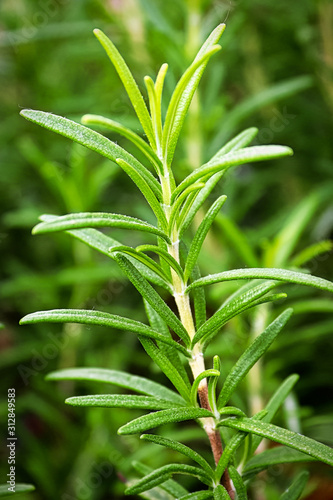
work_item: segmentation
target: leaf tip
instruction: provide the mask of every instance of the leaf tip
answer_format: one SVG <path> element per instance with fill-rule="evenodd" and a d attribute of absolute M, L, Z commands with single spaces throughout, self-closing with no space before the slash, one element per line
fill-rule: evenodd
<path fill-rule="evenodd" d="M 26 316 L 25 316 L 19 320 L 19 325 L 23 325 L 26 324 L 25 320 Z"/>
<path fill-rule="evenodd" d="M 66 398 L 65 400 L 65 404 L 73 406 L 77 406 L 77 400 L 76 402 L 77 398 L 75 397 L 69 397 L 71 398 Z"/>

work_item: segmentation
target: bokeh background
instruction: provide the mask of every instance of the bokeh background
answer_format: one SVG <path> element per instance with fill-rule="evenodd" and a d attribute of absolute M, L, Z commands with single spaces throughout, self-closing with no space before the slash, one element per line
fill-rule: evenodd
<path fill-rule="evenodd" d="M 43 379 L 53 369 L 76 366 L 109 367 L 164 380 L 160 372 L 148 361 L 134 335 L 98 328 L 53 325 L 17 326 L 21 316 L 35 310 L 68 307 L 82 307 L 103 310 L 146 321 L 140 297 L 121 275 L 114 262 L 104 258 L 65 235 L 31 236 L 31 229 L 41 213 L 62 214 L 81 211 L 108 211 L 150 218 L 145 202 L 117 166 L 78 145 L 28 123 L 18 115 L 21 108 L 42 109 L 77 120 L 85 113 L 105 114 L 140 132 L 140 127 L 116 74 L 91 30 L 99 26 L 114 42 L 125 57 L 141 88 L 144 75 L 155 76 L 162 62 L 169 62 L 164 103 L 205 37 L 220 21 L 228 24 L 221 40 L 223 50 L 211 60 L 190 111 L 174 165 L 178 180 L 203 162 L 234 134 L 249 126 L 259 127 L 258 144 L 283 143 L 295 149 L 294 157 L 233 170 L 215 192 L 229 195 L 223 213 L 217 220 L 200 258 L 203 272 L 216 272 L 245 265 L 292 266 L 301 250 L 310 245 L 321 251 L 315 258 L 310 251 L 305 267 L 323 278 L 332 279 L 333 199 L 333 3 L 328 0 L 305 0 L 301 2 L 258 0 L 223 1 L 219 0 L 1 0 L 0 7 L 0 241 L 1 255 L 0 320 L 3 325 L 0 338 L 1 400 L 2 443 L 7 435 L 7 388 L 17 389 L 17 481 L 34 484 L 37 491 L 21 495 L 22 500 L 123 499 L 124 482 L 133 476 L 132 460 L 138 460 L 152 466 L 180 459 L 175 453 L 158 453 L 154 445 L 140 443 L 137 437 L 118 437 L 115 430 L 135 414 L 126 410 L 77 409 L 64 406 L 65 396 L 106 391 L 98 384 L 69 383 L 53 384 Z M 260 368 L 260 388 L 254 374 L 241 389 L 234 403 L 251 410 L 251 395 L 258 390 L 264 402 L 285 376 L 297 372 L 302 377 L 277 422 L 333 446 L 333 305 L 327 294 L 289 285 L 287 303 L 263 312 L 266 318 L 273 317 L 287 304 L 295 307 L 295 318 Z M 231 321 L 214 344 L 227 369 L 244 349 L 258 317 L 248 314 Z M 250 498 L 276 500 L 298 467 L 282 467 L 267 471 L 266 486 L 256 483 Z M 322 464 L 311 464 L 312 477 L 305 495 L 308 500 L 333 498 L 332 470 Z M 164 434 L 194 443 L 204 453 L 209 452 L 200 430 L 190 426 L 169 427 Z M 235 289 L 236 284 L 210 287 L 208 295 L 210 313 Z M 140 244 L 141 238 L 115 230 L 113 236 L 130 245 Z M 7 480 L 7 448 L 1 450 L 1 484 Z M 127 147 L 120 137 L 111 137 Z"/>

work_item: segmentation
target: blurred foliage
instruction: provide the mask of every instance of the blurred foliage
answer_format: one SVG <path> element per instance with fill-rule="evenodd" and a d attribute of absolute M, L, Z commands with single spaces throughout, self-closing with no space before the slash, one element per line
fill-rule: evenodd
<path fill-rule="evenodd" d="M 2 435 L 6 436 L 7 388 L 15 387 L 17 395 L 17 482 L 35 484 L 36 491 L 19 495 L 23 499 L 123 499 L 122 479 L 131 477 L 133 459 L 157 466 L 166 460 L 152 445 L 142 445 L 136 438 L 116 436 L 116 429 L 127 420 L 126 410 L 80 409 L 64 407 L 63 399 L 75 392 L 70 381 L 56 387 L 44 381 L 44 375 L 53 369 L 74 366 L 110 367 L 159 378 L 163 376 L 148 362 L 133 335 L 79 326 L 46 326 L 18 327 L 18 319 L 30 311 L 58 307 L 88 307 L 119 313 L 130 309 L 132 318 L 145 321 L 140 296 L 125 280 L 116 266 L 64 235 L 31 237 L 30 230 L 41 213 L 63 214 L 73 211 L 109 211 L 149 217 L 146 207 L 136 190 L 115 165 L 82 148 L 26 122 L 18 114 L 22 107 L 41 109 L 76 119 L 86 113 L 101 113 L 140 131 L 118 78 L 91 32 L 97 26 L 105 31 L 125 56 L 139 83 L 146 72 L 153 77 L 163 62 L 170 63 L 165 92 L 170 95 L 176 81 L 193 56 L 205 35 L 218 23 L 227 19 L 227 29 L 222 40 L 223 51 L 211 61 L 187 121 L 187 129 L 177 153 L 179 179 L 220 147 L 231 135 L 248 126 L 259 126 L 258 143 L 280 143 L 293 147 L 294 157 L 257 166 L 245 166 L 230 174 L 218 189 L 229 196 L 225 208 L 203 250 L 200 263 L 205 272 L 215 272 L 256 263 L 271 267 L 279 258 L 282 265 L 293 265 L 293 260 L 306 246 L 322 244 L 324 252 L 308 259 L 308 270 L 319 276 L 333 280 L 331 245 L 319 242 L 333 238 L 332 186 L 333 86 L 333 4 L 328 0 L 306 0 L 299 2 L 178 0 L 171 3 L 160 0 L 47 0 L 2 0 L 0 4 L 0 130 L 1 280 L 0 297 L 2 322 L 0 364 L 2 372 Z M 297 309 L 291 325 L 272 349 L 262 369 L 263 387 L 256 387 L 255 373 L 249 380 L 249 393 L 245 385 L 237 405 L 251 405 L 248 395 L 257 389 L 266 401 L 283 377 L 295 372 L 302 376 L 293 396 L 279 418 L 292 429 L 299 429 L 316 439 L 333 444 L 332 370 L 332 305 L 322 293 L 296 286 L 289 288 L 288 303 Z M 250 335 L 255 335 L 256 325 L 277 314 L 279 305 L 262 311 L 255 317 L 246 313 L 227 324 L 216 342 L 227 371 L 243 350 Z M 321 483 L 332 489 L 332 473 L 324 466 L 315 464 L 310 466 L 314 474 L 308 493 L 310 499 L 323 498 Z M 268 486 L 256 485 L 265 497 L 272 499 L 287 485 L 278 482 L 291 471 L 285 467 L 283 471 L 268 471 Z M 237 286 L 233 283 L 209 287 L 209 309 L 214 310 Z M 203 446 L 199 430 L 184 427 L 164 434 Z M 7 474 L 7 449 L 2 450 L 2 478 Z M 75 394 L 88 393 L 89 384 L 76 384 Z M 92 383 L 94 393 L 102 388 Z M 125 139 L 114 137 L 121 145 Z"/>

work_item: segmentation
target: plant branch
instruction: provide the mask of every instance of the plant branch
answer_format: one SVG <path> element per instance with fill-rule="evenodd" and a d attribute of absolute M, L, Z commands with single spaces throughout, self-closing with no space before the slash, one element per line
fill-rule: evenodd
<path fill-rule="evenodd" d="M 185 291 L 185 284 L 178 274 L 171 268 L 172 279 L 174 291 L 174 295 L 180 318 L 190 337 L 192 340 L 196 332 L 190 303 L 189 296 Z M 220 432 L 216 429 L 214 418 L 202 418 L 203 426 L 209 440 L 216 466 L 217 465 L 223 452 L 222 442 Z M 191 368 L 194 379 L 198 377 L 201 373 L 205 371 L 205 360 L 199 342 L 193 348 L 192 353 L 192 357 L 189 363 Z M 201 408 L 212 411 L 209 403 L 208 394 L 207 379 L 205 378 L 199 383 L 198 394 Z M 235 492 L 227 468 L 222 475 L 221 483 L 226 489 L 231 499 L 234 500 L 235 496 Z M 168 253 L 175 259 L 177 263 L 180 263 L 179 254 L 179 247 L 178 234 L 174 234 L 175 239 L 173 243 L 168 246 Z"/>

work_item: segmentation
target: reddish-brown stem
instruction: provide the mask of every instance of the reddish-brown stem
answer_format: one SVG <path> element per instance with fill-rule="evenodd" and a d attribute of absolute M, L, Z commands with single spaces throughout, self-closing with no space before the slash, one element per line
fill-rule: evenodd
<path fill-rule="evenodd" d="M 222 443 L 220 432 L 214 428 L 205 427 L 205 430 L 209 439 L 216 466 L 221 458 L 223 452 L 223 448 Z M 200 386 L 198 391 L 200 406 L 205 409 L 212 411 L 209 402 L 208 397 L 208 393 L 207 384 Z M 235 491 L 232 483 L 227 468 L 223 474 L 221 479 L 221 483 L 225 488 L 230 496 L 231 500 L 235 500 Z"/>

